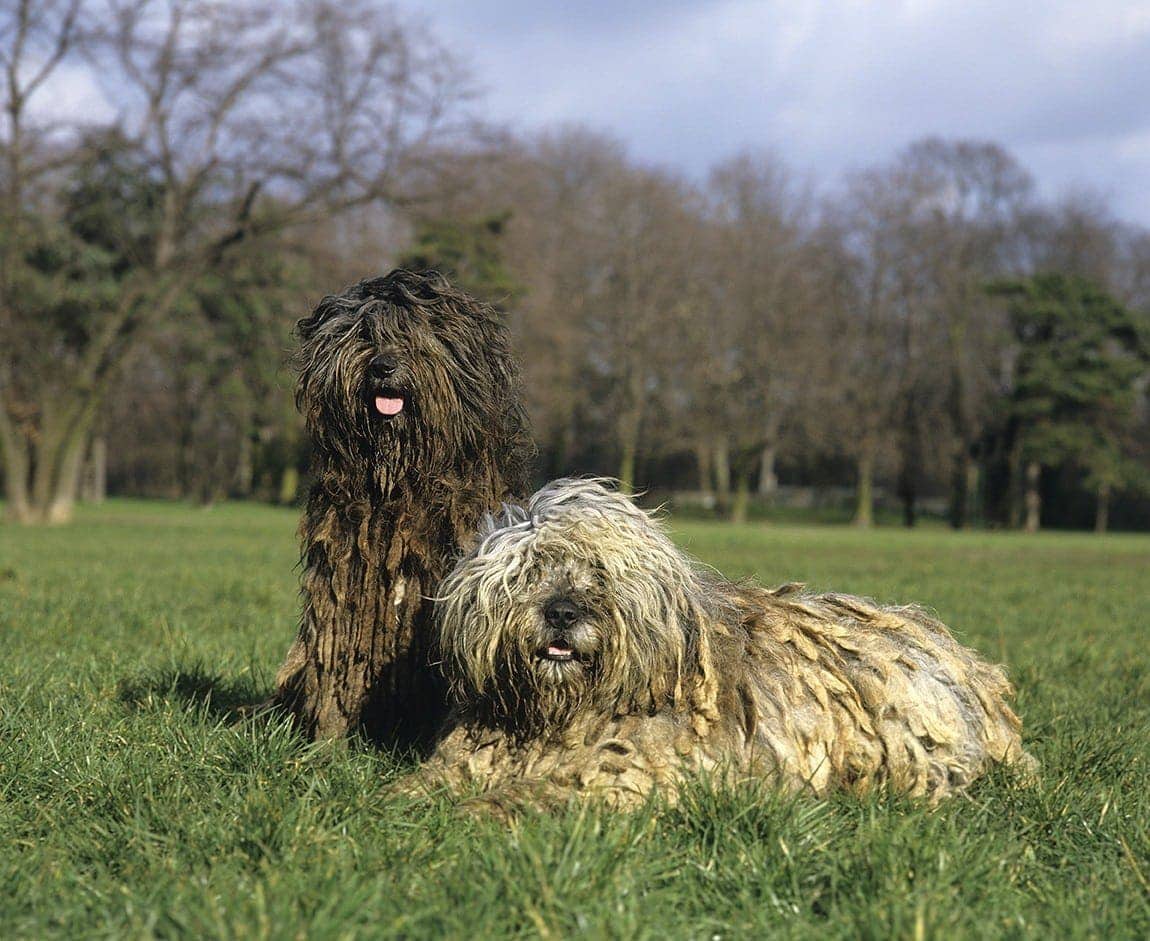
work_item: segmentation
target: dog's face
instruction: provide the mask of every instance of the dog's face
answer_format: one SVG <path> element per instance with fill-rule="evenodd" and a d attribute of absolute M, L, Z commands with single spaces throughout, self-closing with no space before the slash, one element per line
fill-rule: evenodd
<path fill-rule="evenodd" d="M 479 546 L 456 566 L 440 588 L 437 620 L 445 670 L 462 705 L 472 707 L 529 732 L 565 725 L 582 711 L 621 713 L 658 708 L 677 695 L 699 643 L 699 612 L 695 606 L 693 569 L 660 529 L 627 498 L 593 481 L 571 480 L 551 483 L 532 498 L 527 509 L 509 508 L 481 532 Z"/>
<path fill-rule="evenodd" d="M 325 298 L 312 314 L 297 325 L 301 341 L 297 402 L 319 449 L 347 467 L 385 470 L 391 480 L 416 467 L 425 474 L 460 466 L 464 458 L 501 441 L 522 423 L 516 376 L 503 327 L 483 305 L 452 289 L 438 276 L 396 271 L 384 278 L 362 282 L 341 295 Z"/>
<path fill-rule="evenodd" d="M 522 615 L 530 620 L 530 625 L 525 624 L 523 641 L 527 649 L 523 651 L 523 657 L 537 675 L 541 685 L 582 682 L 596 666 L 602 634 L 602 612 L 597 610 L 595 576 L 587 567 L 559 564 L 554 568 L 537 564 L 538 570 L 531 574 L 537 581 L 521 600 Z"/>

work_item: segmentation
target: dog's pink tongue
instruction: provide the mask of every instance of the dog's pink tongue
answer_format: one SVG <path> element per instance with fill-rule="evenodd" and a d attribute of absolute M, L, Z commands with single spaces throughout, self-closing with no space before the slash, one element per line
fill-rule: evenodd
<path fill-rule="evenodd" d="M 401 398 L 392 398 L 381 396 L 376 396 L 374 400 L 375 407 L 380 414 L 387 416 L 393 416 L 400 413 L 403 409 L 405 401 Z"/>
<path fill-rule="evenodd" d="M 571 654 L 572 650 L 568 648 L 550 645 L 547 651 L 549 656 L 567 656 Z"/>

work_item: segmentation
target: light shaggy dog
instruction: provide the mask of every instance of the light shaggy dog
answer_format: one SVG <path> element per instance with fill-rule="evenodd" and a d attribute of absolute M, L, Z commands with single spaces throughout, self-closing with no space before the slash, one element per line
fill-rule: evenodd
<path fill-rule="evenodd" d="M 852 596 L 807 594 L 793 584 L 772 591 L 730 583 L 681 554 L 656 520 L 598 481 L 565 479 L 553 482 L 535 494 L 526 508 L 506 506 L 500 519 L 488 521 L 476 548 L 460 561 L 441 586 L 437 612 L 439 650 L 456 704 L 443 738 L 419 776 L 421 790 L 431 783 L 484 793 L 485 804 L 547 806 L 588 794 L 625 808 L 642 802 L 655 790 L 674 797 L 683 775 L 701 771 L 732 779 L 763 777 L 788 790 L 863 792 L 881 786 L 933 801 L 961 789 L 996 762 L 1031 768 L 1034 760 L 1021 748 L 1019 719 L 1007 704 L 1012 688 L 1002 671 L 955 642 L 944 626 L 915 607 L 880 607 Z"/>

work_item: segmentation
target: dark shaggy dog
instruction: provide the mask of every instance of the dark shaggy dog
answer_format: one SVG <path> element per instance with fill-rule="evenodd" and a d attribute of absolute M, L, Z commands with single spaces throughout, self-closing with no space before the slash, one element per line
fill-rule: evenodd
<path fill-rule="evenodd" d="M 314 479 L 301 525 L 303 614 L 299 634 L 277 676 L 277 700 L 312 737 L 336 737 L 357 731 L 382 744 L 406 746 L 423 744 L 443 718 L 447 693 L 428 659 L 431 607 L 429 596 L 483 516 L 526 491 L 526 470 L 532 451 L 520 402 L 518 377 L 504 328 L 490 309 L 450 286 L 439 274 L 398 270 L 326 298 L 297 326 L 301 344 L 297 400 L 312 440 Z"/>
<path fill-rule="evenodd" d="M 881 607 L 855 597 L 805 594 L 793 585 L 772 591 L 731 583 L 684 557 L 653 519 L 626 498 L 594 481 L 561 479 L 533 496 L 527 508 L 510 507 L 481 533 L 481 543 L 458 564 L 439 589 L 439 644 L 457 704 L 451 727 L 416 781 L 484 791 L 496 806 L 555 803 L 572 796 L 594 795 L 616 806 L 635 805 L 657 790 L 674 797 L 683 775 L 701 771 L 735 777 L 760 777 L 792 790 L 861 792 L 882 786 L 934 801 L 964 787 L 994 764 L 1034 765 L 1021 746 L 1019 721 L 1008 703 L 1011 687 L 1002 671 L 957 643 L 942 624 L 913 607 Z"/>

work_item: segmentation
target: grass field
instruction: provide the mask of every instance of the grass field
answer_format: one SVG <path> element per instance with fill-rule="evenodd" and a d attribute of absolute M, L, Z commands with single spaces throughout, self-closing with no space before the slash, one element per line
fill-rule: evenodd
<path fill-rule="evenodd" d="M 938 612 L 964 640 L 1011 667 L 1029 746 L 1045 765 L 1042 783 L 1027 790 L 995 777 L 934 812 L 893 798 L 812 800 L 689 788 L 680 807 L 620 816 L 587 811 L 527 818 L 513 829 L 455 815 L 449 805 L 389 803 L 383 791 L 396 763 L 371 751 L 305 746 L 282 727 L 236 723 L 234 706 L 262 698 L 295 629 L 295 513 L 256 506 L 226 506 L 207 512 L 160 504 L 115 502 L 60 530 L 0 530 L 0 938 L 85 937 L 287 938 L 464 937 L 721 938 L 1150 937 L 1150 537 L 916 532 L 689 524 L 676 527 L 684 545 L 728 574 L 924 603 Z"/>

